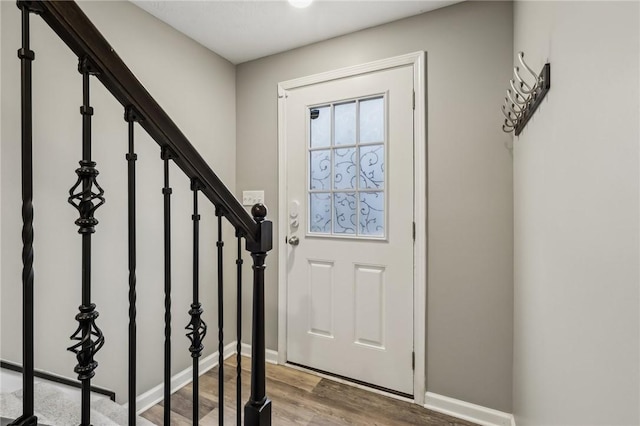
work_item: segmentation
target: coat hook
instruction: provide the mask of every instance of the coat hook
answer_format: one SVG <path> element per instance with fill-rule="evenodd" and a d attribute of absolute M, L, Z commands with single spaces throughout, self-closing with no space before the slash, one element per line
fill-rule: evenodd
<path fill-rule="evenodd" d="M 510 96 L 509 97 L 505 97 L 505 104 L 510 111 L 514 113 L 517 118 L 523 111 L 523 107 L 516 103 L 514 103 Z"/>
<path fill-rule="evenodd" d="M 516 66 L 512 69 L 515 79 L 510 79 L 506 97 L 504 98 L 505 102 L 501 109 L 505 119 L 501 129 L 506 133 L 514 132 L 518 136 L 522 130 L 540 104 L 542 100 L 546 95 L 550 88 L 550 63 L 545 64 L 539 76 L 528 66 L 524 60 L 524 53 L 520 51 L 517 54 L 519 62 L 534 78 L 534 83 L 531 85 L 526 82 L 520 74 L 520 67 Z"/>
<path fill-rule="evenodd" d="M 502 130 L 507 133 L 513 132 L 515 128 L 516 127 L 510 126 L 508 122 L 505 118 L 504 124 L 502 126 Z"/>
<path fill-rule="evenodd" d="M 524 61 L 524 53 L 522 52 L 518 52 L 518 56 L 519 60 L 522 65 L 533 77 L 536 83 L 536 86 L 539 82 L 539 77 Z"/>
<path fill-rule="evenodd" d="M 512 103 L 514 102 L 508 102 L 510 101 L 506 98 L 505 97 L 507 107 L 516 117 L 516 118 L 520 116 L 522 114 L 523 110 L 523 108 L 522 108 L 516 104 Z"/>
<path fill-rule="evenodd" d="M 525 99 L 524 97 L 522 101 L 517 100 L 518 98 L 518 94 L 516 94 L 516 99 L 513 98 L 511 90 L 507 89 L 507 97 L 505 98 L 509 103 L 509 101 L 513 104 L 517 105 L 519 110 L 522 109 L 521 105 L 526 105 L 527 101 L 526 97 Z"/>
<path fill-rule="evenodd" d="M 510 80 L 510 85 L 513 90 L 515 94 L 517 103 L 521 104 L 522 105 L 526 104 L 526 96 L 527 94 L 520 91 L 516 86 L 514 80 Z M 522 101 L 518 101 L 518 97 L 522 99 Z M 508 88 L 507 91 L 509 91 Z"/>
<path fill-rule="evenodd" d="M 512 126 L 515 126 L 516 124 L 517 117 L 511 117 L 511 112 L 507 112 L 505 107 L 503 104 L 502 109 L 503 114 Z"/>
<path fill-rule="evenodd" d="M 519 74 L 519 67 L 514 67 L 514 74 L 520 84 L 521 90 L 521 92 L 525 94 L 529 94 L 533 92 L 533 88 L 526 83 Z"/>

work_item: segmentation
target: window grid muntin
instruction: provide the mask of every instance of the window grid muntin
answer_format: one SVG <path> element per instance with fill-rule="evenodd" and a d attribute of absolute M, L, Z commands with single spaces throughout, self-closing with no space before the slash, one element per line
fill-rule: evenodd
<path fill-rule="evenodd" d="M 383 240 L 387 238 L 388 226 L 388 219 L 387 215 L 388 203 L 387 191 L 388 177 L 386 164 L 387 156 L 388 122 L 388 102 L 386 93 L 382 93 L 359 98 L 339 101 L 307 107 L 307 118 L 309 125 L 307 133 L 308 168 L 307 179 L 307 191 L 306 202 L 308 207 L 307 222 L 307 235 L 314 237 L 330 237 Z M 383 149 L 384 179 L 382 189 L 374 188 L 360 188 L 361 171 L 360 166 L 360 147 L 372 146 L 381 145 Z M 360 143 L 360 102 L 374 99 L 382 99 L 383 112 L 382 117 L 383 122 L 382 141 Z M 383 199 L 383 231 L 382 235 L 363 234 L 360 229 L 360 193 L 382 193 Z M 346 149 L 349 148 L 356 148 L 356 183 L 355 188 L 347 189 L 335 189 L 334 155 L 336 149 Z M 335 106 L 356 101 L 356 120 L 355 124 L 356 144 L 335 145 Z M 336 193 L 354 193 L 356 198 L 356 208 L 355 212 L 356 222 L 356 234 L 335 233 L 335 210 L 334 199 Z M 330 161 L 330 190 L 311 189 L 311 152 L 320 150 L 331 150 Z M 331 229 L 329 233 L 311 232 L 311 198 L 311 194 L 329 194 L 330 204 Z M 330 119 L 330 146 L 312 147 L 310 110 L 329 107 Z"/>

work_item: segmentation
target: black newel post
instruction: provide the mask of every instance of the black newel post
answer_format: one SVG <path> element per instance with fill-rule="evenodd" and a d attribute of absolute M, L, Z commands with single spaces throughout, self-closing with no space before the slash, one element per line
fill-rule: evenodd
<path fill-rule="evenodd" d="M 94 356 L 104 344 L 104 337 L 101 330 L 97 326 L 95 321 L 99 315 L 95 305 L 91 301 L 91 237 L 99 220 L 94 218 L 94 213 L 105 201 L 104 192 L 97 182 L 98 171 L 95 167 L 96 163 L 91 160 L 91 117 L 93 113 L 89 98 L 90 76 L 98 74 L 97 68 L 86 58 L 80 58 L 78 69 L 83 77 L 83 104 L 80 109 L 83 118 L 82 131 L 82 159 L 76 172 L 78 179 L 75 185 L 70 189 L 68 202 L 78 210 L 80 217 L 74 222 L 79 228 L 78 232 L 82 235 L 82 303 L 79 308 L 80 313 L 75 316 L 79 324 L 77 329 L 71 337 L 76 343 L 67 349 L 75 353 L 78 363 L 74 370 L 82 384 L 81 426 L 90 426 L 90 382 L 95 373 L 98 363 L 94 360 Z"/>
<path fill-rule="evenodd" d="M 34 257 L 33 246 L 33 172 L 32 149 L 32 62 L 35 58 L 35 54 L 30 48 L 30 36 L 29 13 L 40 13 L 39 5 L 20 0 L 17 4 L 22 12 L 22 48 L 18 50 L 18 57 L 21 62 L 21 147 L 22 213 L 23 224 L 22 231 L 22 260 L 23 264 L 22 275 L 22 288 L 23 292 L 22 311 L 22 319 L 23 345 L 22 349 L 23 367 L 23 414 L 10 425 L 37 425 L 37 418 L 34 413 L 34 276 L 33 261 Z"/>
<path fill-rule="evenodd" d="M 252 207 L 251 213 L 259 227 L 259 235 L 256 241 L 247 240 L 246 247 L 253 259 L 253 312 L 252 325 L 251 394 L 250 399 L 245 406 L 245 425 L 252 426 L 271 426 L 271 402 L 266 395 L 265 360 L 265 333 L 264 282 L 265 262 L 267 253 L 272 247 L 272 222 L 264 220 L 267 213 L 266 207 L 261 204 L 257 204 Z"/>

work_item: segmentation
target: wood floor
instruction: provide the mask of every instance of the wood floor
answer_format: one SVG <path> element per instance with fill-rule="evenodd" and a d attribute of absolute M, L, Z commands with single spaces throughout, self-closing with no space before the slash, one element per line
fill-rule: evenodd
<path fill-rule="evenodd" d="M 272 422 L 274 426 L 303 425 L 315 426 L 352 425 L 388 425 L 471 426 L 475 424 L 421 408 L 416 405 L 387 397 L 283 366 L 267 364 L 267 395 L 272 401 Z M 218 425 L 218 369 L 214 368 L 202 376 L 200 382 L 200 425 L 207 426 Z M 172 415 L 171 426 L 183 426 L 192 425 L 191 418 L 192 409 L 191 392 L 191 384 L 172 395 L 171 404 Z M 224 412 L 226 425 L 236 425 L 235 397 L 236 393 L 235 378 L 236 370 L 235 356 L 225 362 Z M 250 359 L 242 358 L 242 406 L 248 400 L 250 389 Z M 162 402 L 147 411 L 141 415 L 157 425 L 163 425 L 163 406 Z"/>

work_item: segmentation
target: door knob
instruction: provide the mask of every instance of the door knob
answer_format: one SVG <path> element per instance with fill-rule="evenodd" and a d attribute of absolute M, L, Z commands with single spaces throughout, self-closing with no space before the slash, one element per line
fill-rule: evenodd
<path fill-rule="evenodd" d="M 293 246 L 297 246 L 299 243 L 299 238 L 297 236 L 293 236 L 289 238 L 288 243 Z"/>

